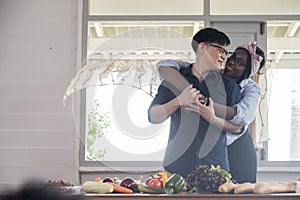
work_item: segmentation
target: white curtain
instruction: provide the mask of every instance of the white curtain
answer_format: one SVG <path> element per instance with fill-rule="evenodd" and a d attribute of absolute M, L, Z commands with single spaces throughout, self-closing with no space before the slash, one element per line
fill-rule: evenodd
<path fill-rule="evenodd" d="M 270 85 L 272 80 L 268 76 L 267 70 L 270 70 L 273 66 L 273 61 L 268 60 L 261 72 L 255 75 L 254 74 L 253 80 L 258 83 L 258 84 L 261 89 L 261 98 L 258 107 L 258 109 L 256 117 L 249 127 L 249 130 L 253 140 L 256 148 L 259 149 L 263 147 L 263 143 L 269 140 L 268 127 L 268 111 L 269 91 Z"/>

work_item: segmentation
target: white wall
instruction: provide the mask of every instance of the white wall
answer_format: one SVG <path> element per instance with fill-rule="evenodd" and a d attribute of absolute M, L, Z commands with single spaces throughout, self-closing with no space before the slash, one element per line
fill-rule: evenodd
<path fill-rule="evenodd" d="M 76 72 L 78 9 L 78 0 L 0 0 L 0 190 L 17 186 L 25 180 L 33 178 L 40 178 L 44 180 L 53 179 L 68 179 L 78 184 L 78 168 L 77 141 L 72 114 L 71 104 L 69 101 L 64 108 L 62 102 L 63 94 L 69 82 Z"/>

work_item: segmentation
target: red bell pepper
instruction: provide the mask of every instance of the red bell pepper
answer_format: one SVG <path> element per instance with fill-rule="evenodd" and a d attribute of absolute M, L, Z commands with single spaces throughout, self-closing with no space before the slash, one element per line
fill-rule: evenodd
<path fill-rule="evenodd" d="M 145 181 L 145 184 L 151 187 L 158 188 L 163 188 L 164 186 L 164 182 L 162 178 L 160 177 L 152 177 L 154 176 L 150 177 Z"/>

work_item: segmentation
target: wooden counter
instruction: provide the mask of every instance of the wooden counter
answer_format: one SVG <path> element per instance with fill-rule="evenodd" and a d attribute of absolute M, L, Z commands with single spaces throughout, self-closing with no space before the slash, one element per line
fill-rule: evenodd
<path fill-rule="evenodd" d="M 282 200 L 296 200 L 296 199 L 300 200 L 300 193 L 291 193 L 269 194 L 229 194 L 211 193 L 203 194 L 197 193 L 193 193 L 181 192 L 183 193 L 175 194 L 120 194 L 84 194 L 85 199 L 90 200 L 158 200 L 156 199 L 165 200 L 229 200 L 233 199 L 252 200 L 271 200 L 275 199 Z"/>
<path fill-rule="evenodd" d="M 83 200 L 240 200 L 238 199 L 245 200 L 300 200 L 300 193 L 289 193 L 267 194 L 233 194 L 211 193 L 196 193 L 182 192 L 178 194 L 143 194 L 139 193 L 131 194 L 121 194 L 115 193 L 107 194 L 103 194 L 85 193 L 80 192 L 76 193 L 67 193 L 73 195 L 77 195 L 81 196 Z M 8 192 L 1 191 L 0 194 L 0 199 L 12 193 L 12 191 Z"/>

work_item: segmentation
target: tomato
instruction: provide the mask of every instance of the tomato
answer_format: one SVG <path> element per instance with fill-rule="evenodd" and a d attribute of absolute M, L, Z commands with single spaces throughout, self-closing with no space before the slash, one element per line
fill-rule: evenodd
<path fill-rule="evenodd" d="M 159 188 L 163 188 L 164 186 L 163 180 L 159 178 L 150 178 L 152 179 L 148 179 L 148 182 L 147 180 L 146 185 L 151 186 L 149 187 Z"/>

